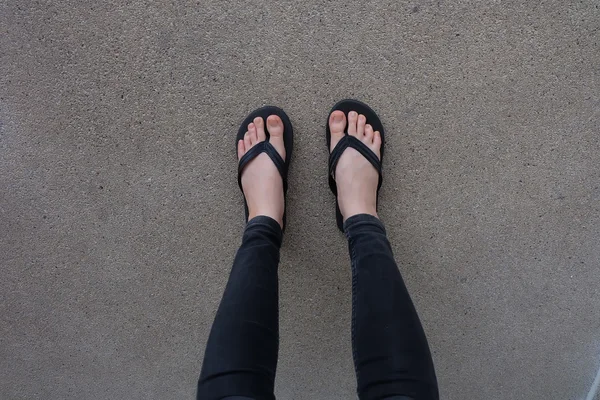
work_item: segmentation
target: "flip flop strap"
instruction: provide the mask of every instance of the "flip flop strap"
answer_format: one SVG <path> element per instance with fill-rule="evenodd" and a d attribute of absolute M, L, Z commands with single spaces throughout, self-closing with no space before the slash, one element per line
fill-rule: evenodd
<path fill-rule="evenodd" d="M 266 140 L 255 145 L 247 152 L 241 158 L 238 165 L 238 183 L 241 190 L 242 188 L 241 178 L 243 170 L 247 164 L 259 155 L 264 152 L 270 157 L 282 178 L 284 191 L 287 192 L 287 166 L 285 162 L 274 147 L 269 141 Z"/>
<path fill-rule="evenodd" d="M 378 190 L 380 189 L 383 180 L 382 171 L 382 163 L 374 152 L 362 142 L 355 137 L 346 134 L 337 144 L 329 156 L 329 173 L 332 178 L 335 179 L 335 171 L 340 158 L 345 150 L 349 147 L 353 148 L 356 150 L 370 162 L 377 171 L 379 175 Z"/>

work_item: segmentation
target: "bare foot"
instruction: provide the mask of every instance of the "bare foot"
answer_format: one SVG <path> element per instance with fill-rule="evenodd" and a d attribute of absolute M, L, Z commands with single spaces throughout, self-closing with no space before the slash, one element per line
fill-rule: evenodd
<path fill-rule="evenodd" d="M 261 153 L 244 168 L 241 179 L 243 191 L 249 210 L 249 219 L 261 215 L 273 218 L 283 227 L 284 202 L 283 184 L 281 176 L 270 157 L 266 153 Z M 238 160 L 255 145 L 266 140 L 264 121 L 261 117 L 257 117 L 249 124 L 243 140 L 239 140 L 237 146 Z M 270 115 L 267 119 L 267 129 L 270 135 L 270 142 L 284 160 L 286 155 L 283 137 L 284 128 L 282 120 L 276 115 Z"/>
<path fill-rule="evenodd" d="M 338 162 L 335 173 L 338 197 L 338 202 L 344 221 L 353 215 L 362 214 L 368 214 L 378 217 L 376 212 L 377 190 L 379 176 L 377 171 L 368 160 L 353 148 L 347 148 L 343 153 Z M 380 158 L 381 138 L 379 130 L 374 132 L 372 126 L 366 123 L 366 117 L 352 110 L 348 115 L 348 134 L 357 138 L 372 150 Z M 344 112 L 337 110 L 330 115 L 329 122 L 331 134 L 331 152 L 343 136 L 346 126 L 346 117 Z"/>

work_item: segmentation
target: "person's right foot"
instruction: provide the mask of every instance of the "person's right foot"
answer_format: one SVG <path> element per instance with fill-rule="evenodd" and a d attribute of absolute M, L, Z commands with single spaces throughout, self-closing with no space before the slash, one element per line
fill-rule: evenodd
<path fill-rule="evenodd" d="M 368 214 L 378 217 L 376 209 L 377 201 L 377 189 L 379 178 L 378 172 L 368 160 L 353 148 L 348 147 L 343 153 L 338 162 L 335 173 L 338 197 L 338 202 L 344 221 L 353 215 L 362 214 Z M 366 123 L 366 117 L 352 110 L 348 115 L 348 134 L 357 138 L 373 151 L 380 160 L 381 137 L 379 131 L 374 132 L 372 126 Z M 337 110 L 329 116 L 329 125 L 331 133 L 331 143 L 330 152 L 343 137 L 346 126 L 346 117 L 344 112 Z"/>

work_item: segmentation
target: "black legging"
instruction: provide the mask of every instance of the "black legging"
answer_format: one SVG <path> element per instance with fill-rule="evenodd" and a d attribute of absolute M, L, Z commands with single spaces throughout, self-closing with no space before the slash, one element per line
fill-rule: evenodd
<path fill-rule="evenodd" d="M 428 344 L 417 314 L 397 267 L 382 223 L 375 217 L 364 214 L 351 217 L 344 224 L 348 240 L 352 266 L 352 338 L 353 356 L 357 378 L 359 400 L 435 400 L 439 398 L 436 378 Z M 282 233 L 278 223 L 271 218 L 260 216 L 249 221 L 207 343 L 202 370 L 198 384 L 197 398 L 203 400 L 241 399 L 274 400 L 274 385 L 278 352 L 278 267 Z"/>

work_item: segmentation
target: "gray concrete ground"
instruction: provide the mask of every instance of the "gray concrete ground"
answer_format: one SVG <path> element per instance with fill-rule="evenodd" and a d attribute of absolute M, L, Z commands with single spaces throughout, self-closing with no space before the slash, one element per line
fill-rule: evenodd
<path fill-rule="evenodd" d="M 0 399 L 192 399 L 207 337 L 243 227 L 242 199 L 235 178 L 234 134 L 246 113 L 263 104 L 278 104 L 290 114 L 297 132 L 289 198 L 289 224 L 280 261 L 281 347 L 276 391 L 280 399 L 339 399 L 356 398 L 350 344 L 350 272 L 345 240 L 335 227 L 333 201 L 326 182 L 325 120 L 331 104 L 346 96 L 365 100 L 378 111 L 387 129 L 387 152 L 380 210 L 401 269 L 431 341 L 443 400 L 585 399 L 600 364 L 600 10 L 598 1 L 323 1 L 286 2 L 248 1 L 4 1 L 0 5 L 0 265 Z"/>

